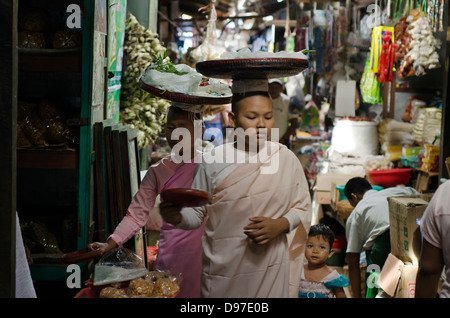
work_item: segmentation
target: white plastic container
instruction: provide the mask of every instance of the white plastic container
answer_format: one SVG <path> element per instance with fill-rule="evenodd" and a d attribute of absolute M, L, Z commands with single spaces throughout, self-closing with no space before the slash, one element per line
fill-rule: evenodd
<path fill-rule="evenodd" d="M 331 144 L 332 149 L 341 153 L 360 155 L 377 155 L 379 150 L 379 146 L 377 124 L 376 122 L 368 121 L 356 121 L 343 119 L 336 122 L 334 128 L 333 128 Z"/>

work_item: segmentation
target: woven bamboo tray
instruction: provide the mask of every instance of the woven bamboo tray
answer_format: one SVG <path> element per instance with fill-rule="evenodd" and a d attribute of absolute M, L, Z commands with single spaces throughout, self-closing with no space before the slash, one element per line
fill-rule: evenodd
<path fill-rule="evenodd" d="M 308 67 L 308 60 L 295 58 L 248 58 L 244 59 L 234 59 L 210 60 L 196 63 L 196 67 L 197 71 L 207 77 L 223 79 L 254 79 L 286 77 L 297 75 Z"/>

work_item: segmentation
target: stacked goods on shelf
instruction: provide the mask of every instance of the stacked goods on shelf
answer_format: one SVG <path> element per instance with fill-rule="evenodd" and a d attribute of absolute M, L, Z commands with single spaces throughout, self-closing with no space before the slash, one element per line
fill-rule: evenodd
<path fill-rule="evenodd" d="M 414 143 L 414 138 L 412 134 L 414 128 L 414 124 L 410 123 L 402 122 L 395 120 L 387 119 L 379 124 L 379 138 L 381 145 L 381 152 L 384 153 L 385 157 L 390 160 L 393 161 L 399 160 L 402 153 L 402 147 L 405 145 L 410 145 Z"/>
<path fill-rule="evenodd" d="M 414 169 L 420 167 L 422 163 L 421 163 L 423 156 L 424 151 L 424 147 L 403 147 L 402 150 L 402 156 L 400 156 L 400 159 L 402 163 L 402 166 L 406 167 L 410 167 Z"/>
<path fill-rule="evenodd" d="M 439 172 L 439 157 L 440 147 L 435 145 L 425 144 L 424 147 L 425 147 L 425 151 L 424 156 L 422 160 L 422 165 L 421 170 L 427 172 Z"/>
<path fill-rule="evenodd" d="M 53 23 L 52 18 L 48 11 L 42 8 L 32 7 L 24 7 L 19 10 L 18 21 L 19 28 L 18 39 L 18 45 L 20 48 L 33 49 L 71 49 L 81 47 L 81 32 L 59 27 L 55 28 L 52 27 Z"/>
<path fill-rule="evenodd" d="M 396 55 L 396 62 L 399 67 L 398 76 L 401 78 L 412 76 L 414 75 L 419 76 L 425 75 L 427 69 L 434 69 L 440 67 L 439 56 L 436 49 L 440 48 L 441 42 L 434 37 L 432 28 L 430 27 L 429 18 L 425 13 L 418 9 L 413 9 L 409 15 L 401 18 L 395 27 L 396 33 L 397 48 Z"/>
<path fill-rule="evenodd" d="M 415 139 L 416 143 L 420 145 L 425 143 L 432 144 L 436 136 L 440 134 L 442 110 L 440 108 L 432 107 L 426 107 L 418 109 L 418 116 L 417 120 L 414 125 L 413 135 Z"/>
<path fill-rule="evenodd" d="M 45 98 L 38 101 L 32 101 L 18 100 L 17 148 L 54 148 L 65 148 L 70 147 L 77 148 L 79 145 L 79 138 L 76 126 L 69 125 L 69 117 L 58 103 L 50 99 Z"/>
<path fill-rule="evenodd" d="M 124 48 L 124 52 L 126 56 L 126 69 L 123 77 L 120 105 L 120 122 L 138 130 L 138 143 L 139 149 L 143 149 L 150 143 L 154 143 L 162 130 L 162 126 L 166 120 L 166 113 L 167 109 L 170 105 L 169 101 L 157 97 L 141 89 L 139 85 L 139 79 L 149 64 L 153 62 L 156 58 L 162 58 L 166 48 L 161 44 L 158 34 L 154 33 L 140 25 L 136 18 L 131 13 L 126 22 L 126 34 Z"/>

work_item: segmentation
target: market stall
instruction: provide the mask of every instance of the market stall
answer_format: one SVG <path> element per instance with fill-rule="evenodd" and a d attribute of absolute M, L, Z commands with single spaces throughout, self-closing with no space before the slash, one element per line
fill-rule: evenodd
<path fill-rule="evenodd" d="M 12 150 L 17 156 L 17 188 L 16 199 L 25 243 L 34 261 L 30 271 L 35 281 L 64 283 L 68 275 L 61 259 L 63 254 L 82 249 L 95 240 L 106 240 L 123 217 L 147 169 L 171 152 L 164 134 L 167 111 L 172 102 L 193 102 L 204 105 L 203 114 L 202 150 L 210 150 L 226 142 L 227 115 L 231 110 L 229 89 L 233 78 L 266 75 L 279 78 L 290 101 L 289 112 L 299 120 L 288 146 L 301 163 L 308 181 L 313 205 L 313 223 L 328 221 L 339 236 L 335 247 L 339 250 L 331 264 L 345 270 L 346 222 L 353 210 L 343 191 L 347 181 L 356 176 L 366 178 L 375 190 L 397 187 L 413 187 L 420 195 L 398 201 L 390 199 L 391 217 L 392 268 L 400 268 L 406 280 L 413 285 L 417 262 L 417 242 L 401 236 L 400 221 L 406 222 L 409 233 L 417 233 L 419 219 L 435 191 L 449 176 L 449 132 L 447 52 L 448 4 L 444 1 L 376 1 L 360 0 L 327 2 L 321 1 L 210 1 L 184 2 L 164 0 L 127 5 L 127 1 L 85 1 L 50 3 L 46 1 L 20 1 L 17 26 L 18 78 L 17 121 L 14 128 L 18 143 Z M 155 260 L 159 232 L 144 226 L 127 247 L 148 263 Z M 85 8 L 81 26 L 72 28 L 67 23 L 69 3 Z M 399 290 L 389 289 L 389 297 L 413 297 L 406 284 Z M 132 282 L 151 289 L 158 279 L 153 277 Z M 82 260 L 83 280 L 92 274 L 92 263 Z M 134 291 L 108 290 L 111 297 L 131 296 Z M 411 201 L 420 207 L 408 216 Z M 400 242 L 416 248 L 402 251 Z M 100 297 L 100 289 L 95 289 L 89 296 Z"/>

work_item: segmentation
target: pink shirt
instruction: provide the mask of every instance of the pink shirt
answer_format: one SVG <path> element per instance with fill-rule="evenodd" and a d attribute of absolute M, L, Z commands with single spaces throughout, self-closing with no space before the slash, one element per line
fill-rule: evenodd
<path fill-rule="evenodd" d="M 171 178 L 182 163 L 177 164 L 171 161 L 170 157 L 166 157 L 157 163 L 151 166 L 148 170 L 140 185 L 139 190 L 133 198 L 125 216 L 116 228 L 114 232 L 110 237 L 113 240 L 119 245 L 123 244 L 136 234 L 146 223 L 149 217 L 150 212 L 154 207 L 156 198 L 161 192 L 166 182 Z"/>
<path fill-rule="evenodd" d="M 157 256 L 154 265 L 155 270 L 167 271 L 181 278 L 179 298 L 200 298 L 200 280 L 202 265 L 202 238 L 204 230 L 204 223 L 200 228 L 190 231 L 179 229 L 163 221 L 161 228 Z M 191 188 L 196 164 L 192 163 L 185 163 L 175 164 L 167 157 L 156 164 L 151 166 L 142 181 L 139 190 L 133 198 L 126 215 L 117 227 L 111 237 L 117 244 L 122 244 L 128 240 L 148 222 L 150 213 L 154 207 L 156 198 L 163 190 L 173 188 Z"/>
<path fill-rule="evenodd" d="M 445 272 L 447 278 L 441 287 L 440 297 L 450 298 L 450 194 L 450 180 L 449 180 L 439 186 L 423 215 L 420 226 L 424 239 L 434 246 L 442 250 L 443 257 L 446 269 Z"/>

